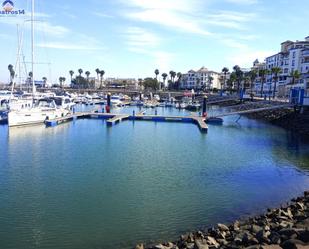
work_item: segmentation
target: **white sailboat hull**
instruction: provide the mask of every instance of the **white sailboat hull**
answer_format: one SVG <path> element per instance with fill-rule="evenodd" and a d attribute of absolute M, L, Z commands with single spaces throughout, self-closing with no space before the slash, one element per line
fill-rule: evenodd
<path fill-rule="evenodd" d="M 8 123 L 9 127 L 18 126 L 30 125 L 37 124 L 43 124 L 45 120 L 50 119 L 54 119 L 60 117 L 66 116 L 69 112 L 69 111 L 64 109 L 50 108 L 28 108 L 30 109 L 13 110 L 8 113 Z"/>

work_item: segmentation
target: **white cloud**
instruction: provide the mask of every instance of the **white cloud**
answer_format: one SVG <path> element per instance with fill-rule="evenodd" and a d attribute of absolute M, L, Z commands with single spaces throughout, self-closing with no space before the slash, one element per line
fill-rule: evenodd
<path fill-rule="evenodd" d="M 127 44 L 128 44 L 130 48 L 142 48 L 147 47 L 147 48 L 159 46 L 161 39 L 157 35 L 146 30 L 138 27 L 129 27 L 125 33 L 126 38 L 127 40 Z"/>
<path fill-rule="evenodd" d="M 199 13 L 199 7 L 203 2 L 199 0 L 159 0 L 155 1 L 133 0 L 122 1 L 122 3 L 128 4 L 131 9 L 126 9 L 123 13 L 123 15 L 129 18 L 137 21 L 153 23 L 162 26 L 180 31 L 197 34 L 204 35 L 210 35 L 210 32 L 205 29 L 202 25 L 202 19 Z"/>
<path fill-rule="evenodd" d="M 104 18 L 113 18 L 113 16 L 102 12 L 93 12 L 93 15 Z"/>
<path fill-rule="evenodd" d="M 71 32 L 70 31 L 68 28 L 67 28 L 63 26 L 58 25 L 54 25 L 48 22 L 37 22 L 35 25 L 35 30 L 39 31 L 44 32 L 49 35 L 54 36 L 63 36 Z"/>
<path fill-rule="evenodd" d="M 144 55 L 150 57 L 153 62 L 153 67 L 159 67 L 163 70 L 168 70 L 171 66 L 174 55 L 171 53 L 163 51 L 160 48 L 162 41 L 160 37 L 154 33 L 151 32 L 142 28 L 136 27 L 129 27 L 124 34 L 125 39 L 128 46 L 128 50 L 131 52 Z"/>
<path fill-rule="evenodd" d="M 182 12 L 193 13 L 191 12 L 197 9 L 197 7 L 204 1 L 198 0 L 158 0 L 154 1 L 136 0 L 122 0 L 121 2 L 125 4 L 127 4 L 131 6 L 140 8 L 145 9 L 155 9 L 173 11 L 178 11 Z"/>
<path fill-rule="evenodd" d="M 245 24 L 249 22 L 254 18 L 257 16 L 253 13 L 247 13 L 231 11 L 223 11 L 221 10 L 214 14 L 211 14 L 207 16 L 207 18 L 206 23 L 218 26 L 229 28 L 242 30 L 245 29 Z"/>
<path fill-rule="evenodd" d="M 35 31 L 39 31 L 45 34 L 52 36 L 63 36 L 70 33 L 71 31 L 67 28 L 63 26 L 59 25 L 54 25 L 51 23 L 47 21 L 42 21 L 38 20 L 34 22 L 34 27 Z M 29 30 L 31 28 L 30 21 L 29 19 L 25 21 L 25 20 L 17 18 L 8 18 L 10 19 L 4 18 L 0 18 L 0 23 L 12 26 L 12 25 L 16 26 L 18 24 L 23 27 L 23 26 L 27 29 Z"/>
<path fill-rule="evenodd" d="M 226 57 L 226 61 L 232 65 L 240 65 L 243 67 L 251 67 L 253 63 L 254 60 L 257 59 L 260 61 L 264 61 L 266 57 L 273 53 L 273 51 L 262 51 L 264 50 L 259 51 L 255 51 L 251 49 L 240 49 L 235 51 Z"/>
<path fill-rule="evenodd" d="M 225 1 L 231 3 L 235 4 L 248 5 L 250 5 L 256 4 L 260 1 L 256 0 L 227 0 Z"/>
<path fill-rule="evenodd" d="M 46 48 L 56 49 L 73 50 L 101 50 L 106 48 L 102 47 L 94 45 L 93 45 L 75 44 L 59 42 L 50 42 L 46 43 L 40 43 L 36 45 L 37 47 Z"/>

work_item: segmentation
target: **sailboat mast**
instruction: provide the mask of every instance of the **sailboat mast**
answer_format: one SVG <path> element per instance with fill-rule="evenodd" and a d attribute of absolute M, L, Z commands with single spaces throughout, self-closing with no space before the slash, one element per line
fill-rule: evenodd
<path fill-rule="evenodd" d="M 32 4 L 31 19 L 31 62 L 32 78 L 31 76 L 32 82 L 32 92 L 34 97 L 35 91 L 34 74 L 34 0 L 32 0 Z"/>

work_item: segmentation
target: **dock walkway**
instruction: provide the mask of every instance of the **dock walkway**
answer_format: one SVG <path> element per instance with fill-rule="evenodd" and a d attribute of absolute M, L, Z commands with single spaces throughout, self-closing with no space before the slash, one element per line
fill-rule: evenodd
<path fill-rule="evenodd" d="M 196 116 L 175 116 L 153 115 L 145 115 L 144 112 L 141 112 L 136 115 L 122 114 L 103 113 L 91 112 L 78 112 L 80 113 L 71 114 L 67 116 L 51 120 L 46 120 L 45 123 L 47 127 L 55 126 L 62 123 L 74 120 L 80 118 L 98 118 L 107 119 L 106 123 L 109 125 L 113 125 L 118 123 L 124 120 L 141 120 L 145 121 L 164 122 L 180 122 L 193 123 L 197 124 L 202 132 L 208 132 L 208 127 L 205 122 L 205 118 Z"/>
<path fill-rule="evenodd" d="M 227 116 L 233 115 L 237 115 L 253 113 L 263 111 L 273 110 L 277 109 L 293 107 L 293 105 L 289 104 L 282 104 L 284 105 L 279 105 L 264 107 L 256 108 L 245 110 L 241 110 L 228 112 L 215 115 L 211 116 L 211 118 L 215 118 Z"/>

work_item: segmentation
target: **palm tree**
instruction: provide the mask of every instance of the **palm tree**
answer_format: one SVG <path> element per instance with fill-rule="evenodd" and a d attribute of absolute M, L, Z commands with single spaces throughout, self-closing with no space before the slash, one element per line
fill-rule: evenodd
<path fill-rule="evenodd" d="M 253 92 L 253 86 L 255 81 L 257 77 L 257 71 L 255 70 L 251 70 L 249 73 L 250 81 L 251 87 L 250 85 L 251 91 L 251 95 Z"/>
<path fill-rule="evenodd" d="M 63 88 L 63 85 L 66 79 L 65 77 L 59 77 L 60 87 Z"/>
<path fill-rule="evenodd" d="M 243 86 L 243 90 L 244 94 L 246 92 L 246 88 L 249 87 L 251 80 L 250 76 L 250 72 L 249 72 L 245 73 L 245 74 L 243 78 L 244 83 Z"/>
<path fill-rule="evenodd" d="M 226 76 L 229 71 L 230 70 L 226 67 L 225 66 L 222 70 L 222 71 L 224 74 L 224 87 L 221 86 L 221 90 L 222 89 L 226 86 Z"/>
<path fill-rule="evenodd" d="M 169 73 L 173 83 L 174 83 L 174 80 L 176 76 L 176 71 L 175 73 L 172 69 Z"/>
<path fill-rule="evenodd" d="M 180 81 L 182 77 L 182 73 L 180 72 L 179 72 L 176 74 L 177 78 L 177 89 L 179 89 L 180 85 Z"/>
<path fill-rule="evenodd" d="M 234 72 L 233 71 L 230 75 L 230 77 L 227 81 L 227 83 L 229 90 L 233 90 L 231 89 L 235 88 L 235 83 L 237 79 L 236 73 Z"/>
<path fill-rule="evenodd" d="M 138 83 L 140 91 L 141 90 L 143 83 L 143 79 L 142 78 L 138 78 Z"/>
<path fill-rule="evenodd" d="M 274 83 L 273 94 L 273 98 L 275 98 L 276 91 L 276 87 L 278 80 L 279 79 L 278 74 L 282 73 L 282 71 L 280 67 L 273 67 L 271 70 L 271 71 L 274 76 L 273 75 Z"/>
<path fill-rule="evenodd" d="M 8 68 L 10 75 L 10 84 L 12 84 L 15 76 L 15 72 L 13 68 L 13 65 L 9 64 L 8 67 Z"/>
<path fill-rule="evenodd" d="M 242 80 L 243 76 L 243 72 L 242 71 L 238 65 L 235 65 L 233 68 L 234 71 L 237 79 L 237 92 L 239 92 L 240 88 L 240 84 Z"/>
<path fill-rule="evenodd" d="M 300 72 L 297 70 L 293 71 L 292 71 L 289 76 L 290 77 L 292 78 L 291 84 L 294 85 L 295 84 L 295 80 L 298 80 L 301 76 Z"/>
<path fill-rule="evenodd" d="M 97 75 L 97 79 L 99 79 L 100 69 L 98 68 L 96 68 L 95 71 Z"/>
<path fill-rule="evenodd" d="M 266 75 L 270 72 L 266 69 L 261 69 L 259 72 L 259 77 L 261 77 L 261 89 L 260 96 L 263 97 L 264 88 L 264 84 L 266 81 Z"/>
<path fill-rule="evenodd" d="M 42 79 L 44 83 L 44 87 L 46 87 L 47 79 L 47 77 L 42 77 Z"/>
<path fill-rule="evenodd" d="M 82 69 L 78 69 L 79 76 L 81 77 L 81 75 L 83 72 L 83 70 Z"/>
<path fill-rule="evenodd" d="M 100 88 L 102 88 L 103 77 L 105 73 L 105 71 L 104 70 L 100 70 L 99 75 L 100 73 Z"/>
<path fill-rule="evenodd" d="M 159 80 L 157 78 L 159 74 L 159 70 L 157 69 L 156 68 L 154 72 L 156 76 L 156 80 Z"/>
<path fill-rule="evenodd" d="M 87 88 L 89 88 L 89 79 L 90 73 L 91 72 L 87 71 L 85 73 L 87 80 Z"/>
<path fill-rule="evenodd" d="M 71 79 L 71 84 L 72 82 L 72 78 L 74 74 L 74 72 L 75 71 L 71 70 L 69 72 Z"/>
<path fill-rule="evenodd" d="M 165 88 L 166 79 L 168 75 L 166 73 L 162 73 L 162 75 L 161 75 L 163 79 L 163 82 Z"/>

